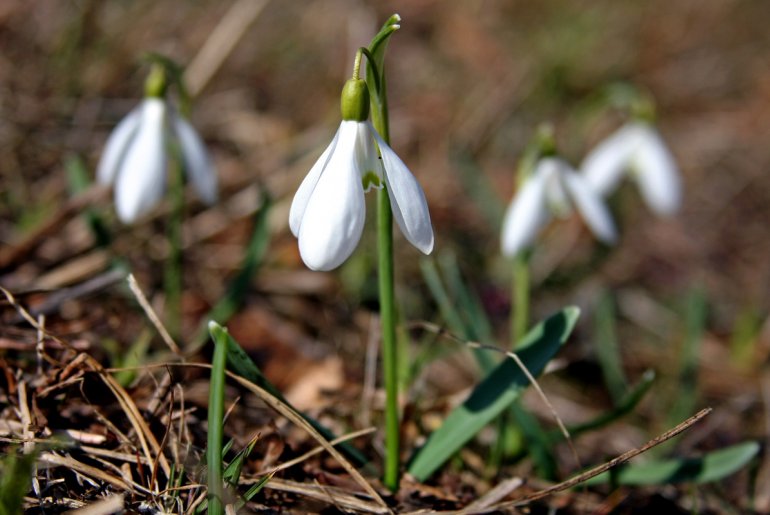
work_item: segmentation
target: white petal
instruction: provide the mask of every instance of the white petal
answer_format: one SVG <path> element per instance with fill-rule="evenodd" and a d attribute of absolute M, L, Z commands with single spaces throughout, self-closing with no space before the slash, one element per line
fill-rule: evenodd
<path fill-rule="evenodd" d="M 162 100 L 155 98 L 144 99 L 141 109 L 141 117 L 136 134 L 126 151 L 119 170 L 115 185 L 116 207 L 119 218 L 126 223 L 132 222 L 153 207 L 162 197 L 166 182 L 165 123 L 166 106 Z"/>
<path fill-rule="evenodd" d="M 507 209 L 502 226 L 501 249 L 504 255 L 512 257 L 533 243 L 537 235 L 550 218 L 545 197 L 546 182 L 548 178 L 547 174 L 537 174 L 526 180 L 519 190 Z"/>
<path fill-rule="evenodd" d="M 358 244 L 363 229 L 365 214 L 364 194 L 361 182 L 361 172 L 356 159 L 355 152 L 357 129 L 355 125 L 343 123 L 338 133 L 336 146 L 330 156 L 307 201 L 299 227 L 299 248 L 302 259 L 310 269 L 324 271 L 336 268 L 348 258 Z"/>
<path fill-rule="evenodd" d="M 402 232 L 408 241 L 426 255 L 431 253 L 434 243 L 434 237 L 427 202 L 423 191 L 418 182 L 406 166 L 396 154 L 379 135 L 370 124 L 369 129 L 374 136 L 379 147 L 383 162 L 385 173 L 385 181 L 388 189 L 393 215 Z"/>
<path fill-rule="evenodd" d="M 571 170 L 564 170 L 560 176 L 572 200 L 588 226 L 597 238 L 607 243 L 614 243 L 618 237 L 611 214 L 601 198 L 589 185 L 584 177 Z"/>
<path fill-rule="evenodd" d="M 108 185 L 113 183 L 121 162 L 127 149 L 136 133 L 141 117 L 141 105 L 133 110 L 121 120 L 113 130 L 108 138 L 103 152 L 98 165 L 96 174 L 97 180 L 100 184 Z"/>
<path fill-rule="evenodd" d="M 635 129 L 631 124 L 623 127 L 597 145 L 585 158 L 580 167 L 581 171 L 591 188 L 602 196 L 606 196 L 615 189 L 626 171 L 631 156 L 637 142 Z"/>
<path fill-rule="evenodd" d="M 302 220 L 307 204 L 312 194 L 321 175 L 328 163 L 329 159 L 337 144 L 340 132 L 339 128 L 333 139 L 315 163 L 300 185 L 293 199 L 290 210 L 289 219 L 289 223 L 292 234 L 298 238 Z"/>
<path fill-rule="evenodd" d="M 172 115 L 173 129 L 179 142 L 186 173 L 194 188 L 203 201 L 210 205 L 217 201 L 217 175 L 205 146 L 198 134 L 189 122 L 180 116 Z"/>
<path fill-rule="evenodd" d="M 640 141 L 634 156 L 635 178 L 639 186 L 641 195 L 652 210 L 661 215 L 670 215 L 677 211 L 681 201 L 681 192 L 680 175 L 674 159 L 657 131 L 649 126 L 645 125 L 640 127 Z"/>

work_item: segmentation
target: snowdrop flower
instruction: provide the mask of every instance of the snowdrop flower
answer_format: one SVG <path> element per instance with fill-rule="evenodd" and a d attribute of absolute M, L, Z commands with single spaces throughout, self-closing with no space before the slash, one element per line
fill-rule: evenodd
<path fill-rule="evenodd" d="M 394 218 L 405 238 L 422 252 L 428 254 L 432 251 L 434 239 L 427 203 L 422 189 L 407 167 L 382 138 L 367 119 L 370 105 L 365 80 L 354 78 L 347 82 L 342 93 L 342 122 L 332 141 L 313 166 L 297 190 L 290 209 L 289 222 L 292 233 L 298 238 L 300 255 L 305 264 L 312 270 L 327 271 L 338 267 L 352 254 L 360 239 L 364 225 L 365 207 L 364 193 L 372 188 L 387 187 Z"/>
<path fill-rule="evenodd" d="M 555 157 L 543 157 L 536 164 L 533 174 L 526 179 L 509 206 L 503 220 L 501 248 L 504 255 L 513 256 L 532 244 L 539 233 L 551 218 L 552 214 L 563 216 L 570 213 L 572 204 L 576 207 L 589 227 L 596 237 L 606 243 L 613 243 L 616 239 L 616 230 L 610 214 L 599 195 L 592 190 L 587 181 L 562 159 Z"/>
<path fill-rule="evenodd" d="M 643 199 L 652 210 L 661 215 L 670 215 L 677 211 L 681 201 L 681 187 L 679 173 L 673 157 L 657 131 L 648 122 L 636 121 L 627 124 L 603 141 L 588 154 L 581 165 L 581 170 L 591 187 L 602 195 L 607 195 L 617 187 L 625 173 L 629 172 L 638 185 Z"/>
<path fill-rule="evenodd" d="M 166 185 L 167 145 L 170 138 L 178 142 L 185 170 L 190 181 L 200 197 L 207 203 L 214 203 L 217 198 L 217 182 L 216 173 L 204 144 L 189 122 L 173 111 L 161 95 L 149 95 L 118 124 L 109 137 L 97 169 L 97 179 L 99 183 L 107 185 L 114 183 L 116 211 L 121 221 L 131 223 L 151 209 L 163 196 Z"/>

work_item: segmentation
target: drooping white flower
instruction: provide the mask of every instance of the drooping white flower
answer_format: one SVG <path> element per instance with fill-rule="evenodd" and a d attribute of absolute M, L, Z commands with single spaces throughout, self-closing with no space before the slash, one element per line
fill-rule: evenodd
<path fill-rule="evenodd" d="M 616 230 L 612 218 L 601 197 L 591 189 L 585 179 L 563 160 L 555 157 L 544 157 L 538 161 L 531 176 L 527 178 L 511 202 L 505 214 L 502 229 L 501 248 L 504 255 L 513 256 L 532 244 L 537 236 L 553 215 L 562 216 L 571 213 L 573 204 L 596 237 L 606 243 L 614 243 L 616 239 Z"/>
<path fill-rule="evenodd" d="M 107 185 L 114 183 L 116 211 L 121 221 L 131 223 L 151 209 L 163 196 L 167 180 L 167 142 L 171 137 L 178 142 L 186 173 L 198 195 L 208 204 L 217 200 L 217 177 L 207 150 L 194 128 L 183 118 L 175 113 L 161 97 L 147 97 L 117 125 L 109 137 L 97 169 L 97 179 L 99 183 Z"/>
<path fill-rule="evenodd" d="M 407 167 L 368 121 L 344 120 L 330 144 L 316 162 L 301 184 L 293 199 L 289 219 L 291 231 L 298 238 L 300 254 L 305 264 L 313 270 L 328 271 L 341 265 L 352 253 L 361 237 L 365 216 L 364 192 L 372 188 L 387 187 L 394 218 L 401 231 L 410 243 L 427 255 L 432 251 L 434 239 L 427 203 L 422 189 Z M 382 159 L 378 159 L 377 147 Z"/>
<path fill-rule="evenodd" d="M 637 184 L 644 201 L 653 211 L 661 215 L 670 215 L 677 211 L 681 202 L 681 190 L 680 175 L 673 157 L 655 128 L 648 123 L 636 120 L 627 124 L 596 146 L 585 158 L 581 166 L 581 171 L 592 188 L 604 196 L 612 192 L 619 184 L 625 173 L 629 172 Z"/>

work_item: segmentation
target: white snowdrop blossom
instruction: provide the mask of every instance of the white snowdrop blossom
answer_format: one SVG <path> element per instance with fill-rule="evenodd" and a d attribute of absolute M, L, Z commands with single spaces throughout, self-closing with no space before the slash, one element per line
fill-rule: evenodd
<path fill-rule="evenodd" d="M 656 129 L 647 122 L 635 121 L 627 124 L 605 139 L 588 154 L 581 165 L 583 175 L 594 190 L 605 196 L 612 192 L 619 184 L 625 173 L 629 173 L 636 182 L 645 203 L 656 213 L 662 215 L 670 215 L 677 211 L 681 202 L 681 190 L 680 175 L 673 157 Z"/>
<path fill-rule="evenodd" d="M 531 176 L 526 179 L 511 202 L 505 214 L 502 228 L 501 249 L 504 255 L 513 256 L 531 245 L 537 236 L 553 215 L 562 216 L 570 214 L 573 204 L 596 237 L 607 244 L 614 243 L 616 239 L 616 229 L 610 213 L 599 195 L 593 191 L 585 179 L 580 175 L 565 161 L 556 157 L 544 157 L 538 161 Z"/>
<path fill-rule="evenodd" d="M 409 242 L 426 255 L 432 251 L 434 239 L 427 203 L 422 189 L 408 168 L 380 136 L 369 121 L 343 120 L 332 141 L 308 173 L 294 196 L 290 211 L 289 222 L 292 233 L 298 238 L 300 255 L 305 264 L 312 270 L 327 271 L 338 267 L 352 254 L 360 239 L 364 225 L 365 213 L 364 193 L 372 188 L 387 187 L 394 218 L 401 231 Z M 382 158 L 377 158 L 377 147 Z"/>
<path fill-rule="evenodd" d="M 109 137 L 97 169 L 97 179 L 99 183 L 107 185 L 114 183 L 116 212 L 122 222 L 130 223 L 149 211 L 163 196 L 167 180 L 167 146 L 170 138 L 178 142 L 186 173 L 198 195 L 209 205 L 217 200 L 217 177 L 209 155 L 200 137 L 188 121 L 174 112 L 161 97 L 147 97 L 117 125 Z"/>

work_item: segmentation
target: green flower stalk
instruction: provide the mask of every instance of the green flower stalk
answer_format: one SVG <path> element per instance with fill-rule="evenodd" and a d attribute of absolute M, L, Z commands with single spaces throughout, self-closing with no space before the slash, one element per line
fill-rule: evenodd
<path fill-rule="evenodd" d="M 433 250 L 434 237 L 426 199 L 421 187 L 407 167 L 389 146 L 388 116 L 383 65 L 385 45 L 389 36 L 399 28 L 399 17 L 394 14 L 368 46 L 357 51 L 352 78 L 344 86 L 341 99 L 342 122 L 335 137 L 304 179 L 293 200 L 289 219 L 291 231 L 298 238 L 300 255 L 305 264 L 313 270 L 331 270 L 342 264 L 355 250 L 362 233 L 365 215 L 364 193 L 372 188 L 377 189 L 379 290 L 382 333 L 383 380 L 386 392 L 385 429 L 386 448 L 384 482 L 393 491 L 398 487 L 400 469 L 396 315 L 394 288 L 393 239 L 393 219 L 407 240 L 427 255 Z M 366 79 L 359 78 L 363 56 L 367 56 Z"/>

